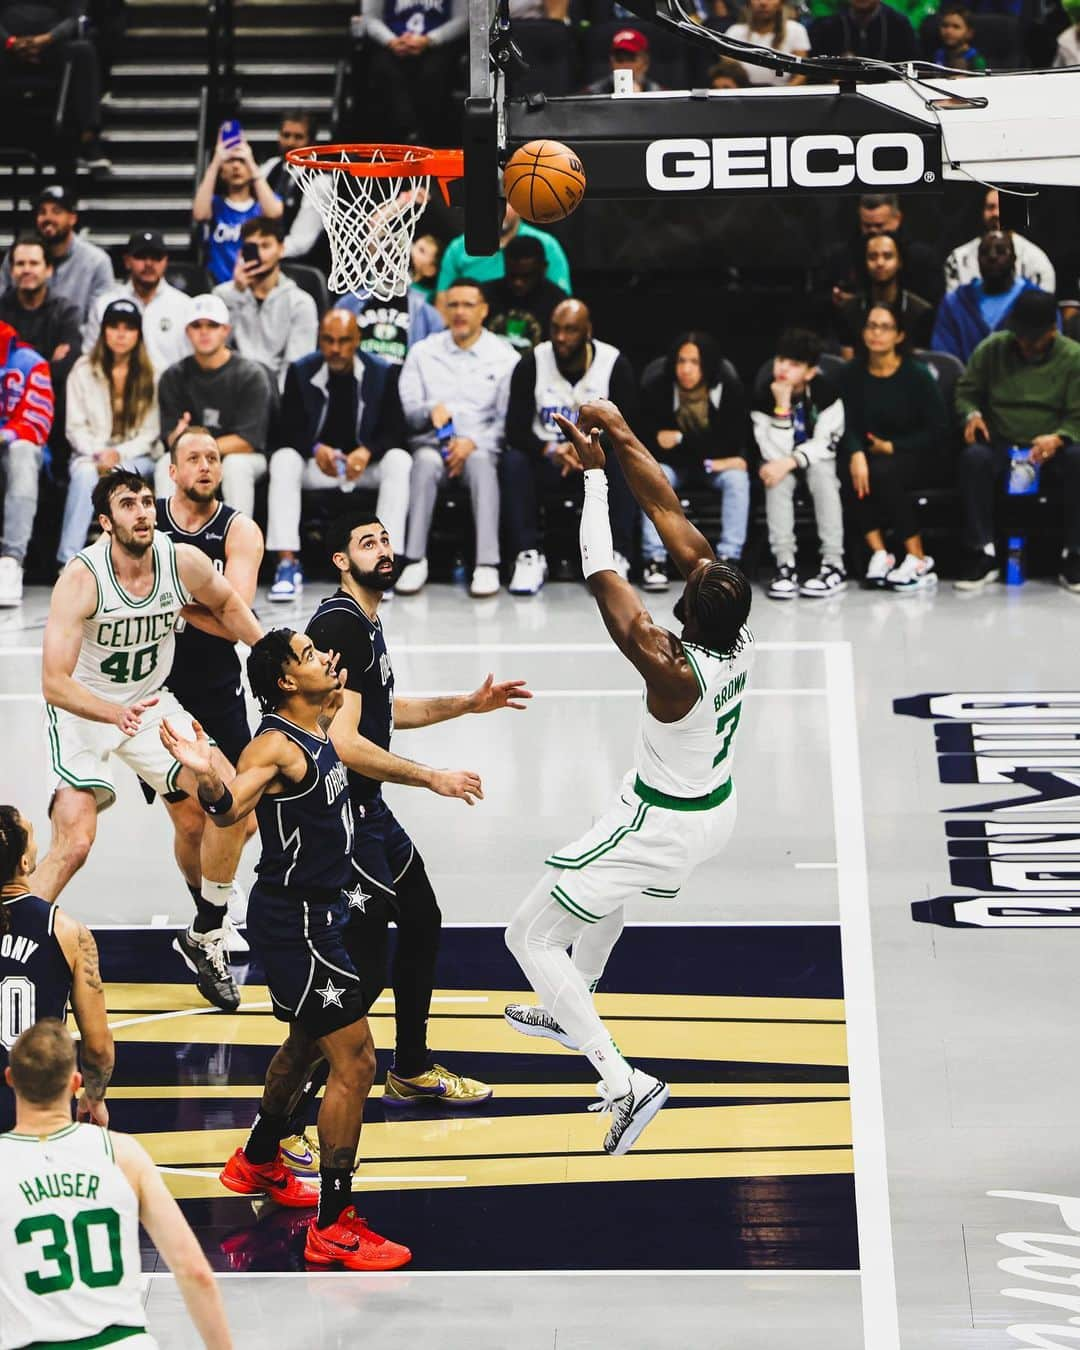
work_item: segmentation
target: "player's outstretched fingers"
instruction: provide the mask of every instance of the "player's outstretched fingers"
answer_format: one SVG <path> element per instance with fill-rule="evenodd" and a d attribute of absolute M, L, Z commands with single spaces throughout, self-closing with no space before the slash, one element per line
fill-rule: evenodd
<path fill-rule="evenodd" d="M 174 730 L 171 726 L 167 718 L 163 718 L 159 726 L 159 738 L 166 749 L 172 753 L 178 742 L 178 738 Z"/>

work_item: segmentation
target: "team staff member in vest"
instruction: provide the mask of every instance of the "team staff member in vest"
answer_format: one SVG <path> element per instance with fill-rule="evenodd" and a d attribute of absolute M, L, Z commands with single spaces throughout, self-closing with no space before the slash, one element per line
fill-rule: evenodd
<path fill-rule="evenodd" d="M 37 847 L 33 825 L 12 805 L 0 805 L 0 985 L 7 995 L 0 1004 L 0 1133 L 15 1127 L 15 1099 L 3 1076 L 15 1038 L 32 1023 L 44 1018 L 66 1019 L 69 1002 L 80 1032 L 83 1090 L 79 1103 L 79 1119 L 106 1126 L 109 1120 L 104 1096 L 114 1068 L 114 1043 L 108 1020 L 95 940 L 87 928 L 56 906 L 32 893 L 28 879 L 37 865 Z"/>
<path fill-rule="evenodd" d="M 409 515 L 405 546 L 406 564 L 396 585 L 402 595 L 417 593 L 428 580 L 427 545 L 438 489 L 446 481 L 461 477 L 470 494 L 476 534 L 475 567 L 469 593 L 478 598 L 493 595 L 499 590 L 499 501 L 498 460 L 502 449 L 511 371 L 519 359 L 511 344 L 483 329 L 488 310 L 480 285 L 471 278 L 457 278 L 446 290 L 449 331 L 431 335 L 411 348 L 402 367 L 399 388 L 413 459 Z"/>
<path fill-rule="evenodd" d="M 637 399 L 636 383 L 629 361 L 615 346 L 593 339 L 590 311 L 579 299 L 567 299 L 557 306 L 551 316 L 550 338 L 523 357 L 512 374 L 506 428 L 506 446 L 500 468 L 505 533 L 516 559 L 509 590 L 515 594 L 535 594 L 543 586 L 548 566 L 540 545 L 539 507 L 541 496 L 548 498 L 571 491 L 580 499 L 583 491 L 582 466 L 571 443 L 567 441 L 554 419 L 554 413 L 573 420 L 582 404 L 604 398 L 633 413 Z M 636 511 L 616 456 L 608 456 L 607 463 L 616 567 L 624 578 L 628 577 Z"/>
<path fill-rule="evenodd" d="M 174 658 L 176 617 L 192 602 L 204 605 L 232 640 L 253 644 L 263 631 L 249 608 L 204 553 L 155 530 L 156 508 L 150 488 L 136 475 L 118 468 L 100 479 L 92 500 L 103 533 L 97 543 L 74 557 L 53 588 L 43 645 L 42 678 L 51 766 L 51 847 L 34 874 L 35 891 L 53 901 L 87 859 L 96 835 L 98 813 L 114 802 L 113 762 L 125 763 L 162 797 L 181 791 L 194 797 L 196 777 L 163 748 L 156 729 L 166 715 L 180 728 L 192 728 L 191 719 L 165 685 Z M 209 929 L 198 914 L 191 930 L 177 938 L 198 968 L 197 986 L 211 1004 L 233 1010 L 240 996 L 224 961 L 224 926 Z M 207 902 L 217 904 L 216 883 L 231 886 L 231 845 L 222 846 L 221 830 L 205 833 L 199 863 Z M 216 747 L 211 751 L 217 771 L 231 781 L 233 768 Z"/>
<path fill-rule="evenodd" d="M 364 127 L 371 140 L 442 146 L 456 144 L 451 90 L 467 27 L 466 0 L 363 0 L 362 10 L 368 49 Z"/>
<path fill-rule="evenodd" d="M 16 1132 L 0 1136 L 0 1321 L 4 1346 L 104 1347 L 120 1343 L 124 1350 L 157 1350 L 157 1341 L 147 1333 L 139 1235 L 140 1222 L 174 1276 L 201 1344 L 209 1350 L 231 1350 L 232 1343 L 218 1287 L 204 1253 L 146 1151 L 132 1137 L 70 1121 L 70 1102 L 81 1086 L 72 1036 L 58 1019 L 48 1018 L 27 1029 L 15 1041 L 7 1074 L 17 1102 Z M 197 1339 L 184 1335 L 184 1344 L 194 1345 Z"/>

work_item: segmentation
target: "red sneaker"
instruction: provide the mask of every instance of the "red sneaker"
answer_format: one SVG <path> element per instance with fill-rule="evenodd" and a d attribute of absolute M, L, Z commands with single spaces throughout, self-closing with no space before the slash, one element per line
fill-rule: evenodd
<path fill-rule="evenodd" d="M 407 1247 L 393 1242 L 374 1232 L 356 1212 L 352 1205 L 340 1214 L 338 1221 L 320 1229 L 313 1223 L 308 1230 L 305 1247 L 305 1260 L 320 1265 L 341 1265 L 350 1270 L 381 1271 L 392 1270 L 407 1264 L 411 1259 L 412 1253 Z"/>
<path fill-rule="evenodd" d="M 303 1183 L 283 1165 L 280 1152 L 271 1164 L 252 1164 L 239 1147 L 228 1161 L 219 1175 L 220 1183 L 233 1192 L 244 1195 L 263 1194 L 279 1205 L 295 1208 L 312 1208 L 318 1206 L 319 1192 L 317 1188 Z"/>

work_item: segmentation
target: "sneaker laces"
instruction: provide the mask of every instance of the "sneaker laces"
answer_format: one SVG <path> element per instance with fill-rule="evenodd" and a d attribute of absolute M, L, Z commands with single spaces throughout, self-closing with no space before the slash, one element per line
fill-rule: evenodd
<path fill-rule="evenodd" d="M 624 1104 L 633 1102 L 633 1090 L 631 1086 L 626 1093 L 618 1097 L 613 1097 L 606 1083 L 602 1082 L 596 1085 L 600 1096 L 600 1101 L 588 1104 L 587 1110 L 591 1112 L 614 1112 Z"/>
<path fill-rule="evenodd" d="M 228 978 L 229 973 L 226 965 L 225 948 L 226 931 L 224 927 L 220 930 L 220 936 L 208 941 L 203 940 L 199 943 L 216 974 L 223 979 Z M 230 921 L 226 917 L 226 925 Z"/>

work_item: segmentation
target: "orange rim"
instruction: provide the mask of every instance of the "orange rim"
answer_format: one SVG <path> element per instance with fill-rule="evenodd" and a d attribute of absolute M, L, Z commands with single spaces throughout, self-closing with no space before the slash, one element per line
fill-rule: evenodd
<path fill-rule="evenodd" d="M 434 150 L 419 146 L 386 144 L 333 144 L 304 147 L 287 150 L 285 157 L 288 163 L 311 170 L 381 178 L 431 176 L 445 182 L 464 177 L 464 159 L 462 150 Z M 354 155 L 356 159 L 342 159 L 341 155 Z M 374 160 L 375 153 L 383 155 L 381 160 Z M 339 155 L 337 159 L 325 158 L 331 155 Z"/>

